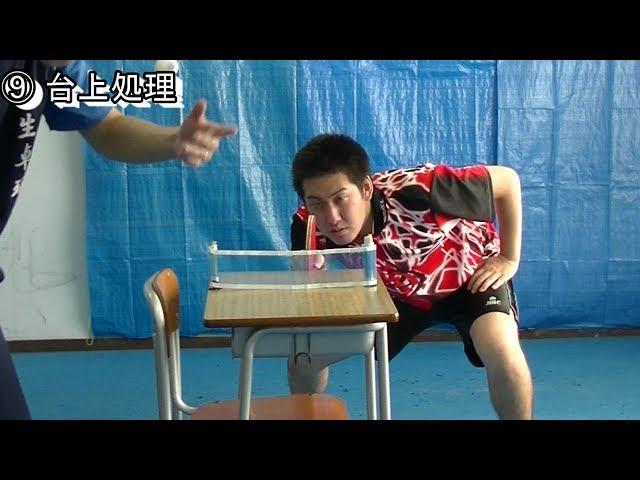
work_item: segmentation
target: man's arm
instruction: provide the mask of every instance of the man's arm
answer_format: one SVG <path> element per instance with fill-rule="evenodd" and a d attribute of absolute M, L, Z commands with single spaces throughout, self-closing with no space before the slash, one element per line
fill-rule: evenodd
<path fill-rule="evenodd" d="M 501 255 L 510 260 L 516 262 L 520 261 L 522 218 L 521 188 L 518 174 L 511 168 L 500 166 L 487 166 L 491 177 L 495 208 L 498 222 L 501 247 Z"/>
<path fill-rule="evenodd" d="M 502 166 L 487 166 L 491 179 L 494 202 L 499 228 L 499 233 L 501 249 L 498 256 L 488 258 L 478 269 L 471 278 L 468 284 L 468 289 L 474 293 L 478 291 L 484 292 L 490 287 L 496 289 L 514 276 L 517 271 L 520 259 L 522 222 L 522 214 L 521 191 L 519 176 L 513 169 Z"/>
<path fill-rule="evenodd" d="M 135 117 L 122 115 L 118 110 L 114 109 L 98 124 L 81 131 L 88 143 L 101 155 L 114 160 L 130 163 L 150 163 L 179 158 L 193 166 L 199 166 L 208 161 L 217 150 L 221 139 L 237 132 L 233 126 L 214 124 L 205 119 L 206 103 L 202 99 L 195 106 L 180 127 L 163 127 Z"/>

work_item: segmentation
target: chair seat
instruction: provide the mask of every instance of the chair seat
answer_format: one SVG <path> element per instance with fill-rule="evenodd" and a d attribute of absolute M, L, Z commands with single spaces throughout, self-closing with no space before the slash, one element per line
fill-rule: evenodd
<path fill-rule="evenodd" d="M 285 396 L 262 398 L 252 398 L 250 408 L 250 420 L 348 420 L 348 415 L 345 403 L 341 399 L 325 394 L 294 394 Z M 239 400 L 205 404 L 198 408 L 191 417 L 194 420 L 234 420 L 239 418 Z"/>

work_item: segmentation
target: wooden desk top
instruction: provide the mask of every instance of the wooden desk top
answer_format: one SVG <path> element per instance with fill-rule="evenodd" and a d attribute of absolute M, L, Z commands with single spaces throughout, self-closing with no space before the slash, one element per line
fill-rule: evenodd
<path fill-rule="evenodd" d="M 380 322 L 397 322 L 398 312 L 382 281 L 378 275 L 378 286 L 336 287 L 328 288 L 263 290 L 259 289 L 231 289 L 209 290 L 204 313 L 204 325 L 209 328 L 287 326 L 328 326 L 353 325 Z"/>

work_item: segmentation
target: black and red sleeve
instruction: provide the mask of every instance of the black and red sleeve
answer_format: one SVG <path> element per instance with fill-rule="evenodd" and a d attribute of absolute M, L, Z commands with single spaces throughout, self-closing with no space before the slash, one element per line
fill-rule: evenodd
<path fill-rule="evenodd" d="M 491 178 L 488 169 L 483 165 L 460 168 L 454 168 L 443 165 L 439 165 L 434 169 L 430 189 L 430 200 L 432 211 L 449 215 L 458 218 L 462 218 L 470 220 L 490 222 L 494 220 L 495 214 Z"/>

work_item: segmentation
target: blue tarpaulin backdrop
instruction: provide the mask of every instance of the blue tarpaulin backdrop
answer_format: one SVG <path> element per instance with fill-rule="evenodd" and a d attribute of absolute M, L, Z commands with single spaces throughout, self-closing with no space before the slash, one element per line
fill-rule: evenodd
<path fill-rule="evenodd" d="M 85 153 L 87 188 L 87 235 L 92 323 L 95 336 L 150 337 L 152 325 L 141 288 L 146 278 L 165 265 L 175 269 L 182 283 L 183 335 L 203 334 L 202 317 L 209 274 L 208 244 L 215 239 L 223 249 L 288 249 L 290 220 L 298 202 L 290 183 L 290 162 L 296 150 L 313 135 L 328 131 L 345 133 L 357 139 L 370 153 L 373 171 L 430 162 L 459 166 L 477 163 L 509 165 L 520 174 L 523 189 L 524 223 L 522 260 L 515 282 L 523 328 L 640 327 L 640 61 L 180 61 L 186 115 L 200 97 L 208 101 L 207 118 L 239 126 L 239 135 L 224 140 L 214 160 L 195 170 L 175 162 L 138 166 L 106 161 L 87 147 Z M 153 71 L 154 61 L 91 61 L 100 76 L 110 82 L 116 69 L 129 72 Z M 165 125 L 178 125 L 180 111 L 152 105 L 148 110 L 129 106 L 124 112 Z"/>

